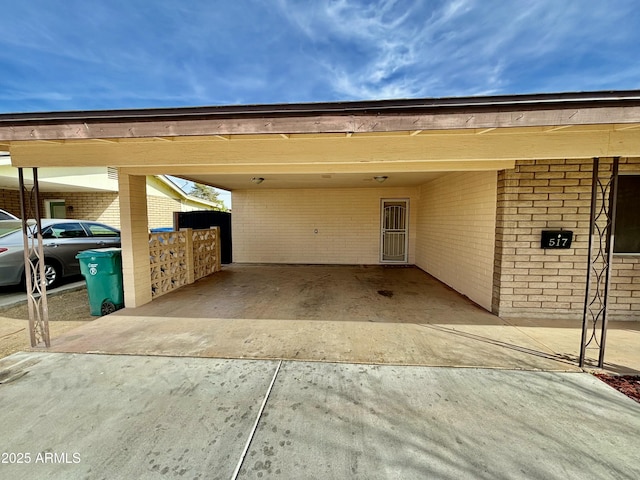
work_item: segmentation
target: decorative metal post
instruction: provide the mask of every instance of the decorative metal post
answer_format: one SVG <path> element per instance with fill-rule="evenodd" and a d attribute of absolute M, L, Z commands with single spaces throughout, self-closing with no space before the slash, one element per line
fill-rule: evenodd
<path fill-rule="evenodd" d="M 19 177 L 20 201 L 23 237 L 25 270 L 25 279 L 29 317 L 29 333 L 32 347 L 43 346 L 50 347 L 50 339 L 48 319 L 48 311 L 43 245 L 39 202 L 40 204 L 37 169 L 33 167 L 33 177 L 34 185 L 30 192 L 25 186 L 23 168 L 18 168 Z M 35 220 L 34 225 L 29 225 L 29 220 L 32 216 Z"/>
<path fill-rule="evenodd" d="M 593 341 L 599 349 L 598 360 L 598 367 L 603 368 L 608 316 L 608 299 L 613 256 L 618 177 L 619 157 L 614 157 L 610 175 L 606 183 L 601 180 L 599 158 L 593 158 L 593 165 L 587 270 L 585 296 L 582 324 L 582 338 L 579 362 L 579 366 L 583 367 L 585 363 L 586 350 Z M 600 326 L 600 339 L 596 337 Z M 593 253 L 594 245 L 597 250 Z"/>

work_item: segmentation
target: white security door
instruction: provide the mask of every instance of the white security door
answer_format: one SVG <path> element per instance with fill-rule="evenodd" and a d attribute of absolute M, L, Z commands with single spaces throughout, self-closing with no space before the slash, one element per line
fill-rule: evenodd
<path fill-rule="evenodd" d="M 381 263 L 407 263 L 408 259 L 408 200 L 383 199 L 381 203 Z"/>

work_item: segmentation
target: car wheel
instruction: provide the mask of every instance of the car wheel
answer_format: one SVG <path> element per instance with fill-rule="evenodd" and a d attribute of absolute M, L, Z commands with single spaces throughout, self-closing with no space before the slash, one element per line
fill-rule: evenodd
<path fill-rule="evenodd" d="M 45 278 L 46 288 L 53 288 L 59 284 L 60 278 L 60 271 L 59 267 L 55 263 L 45 260 L 44 270 L 44 274 Z M 36 269 L 35 277 L 38 284 L 40 283 L 40 273 L 39 269 Z"/>

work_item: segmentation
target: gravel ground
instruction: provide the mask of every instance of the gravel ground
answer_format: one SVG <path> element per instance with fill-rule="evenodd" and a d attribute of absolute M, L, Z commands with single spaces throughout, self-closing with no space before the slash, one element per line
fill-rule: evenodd
<path fill-rule="evenodd" d="M 82 289 L 48 297 L 49 322 L 50 336 L 54 338 L 72 329 L 83 325 L 97 318 L 90 315 L 88 299 L 86 289 Z M 30 350 L 30 342 L 28 328 L 28 308 L 26 302 L 25 304 L 0 310 L 0 359 L 18 351 Z"/>
<path fill-rule="evenodd" d="M 618 375 L 596 374 L 597 378 L 631 398 L 640 403 L 640 376 L 624 375 Z"/>

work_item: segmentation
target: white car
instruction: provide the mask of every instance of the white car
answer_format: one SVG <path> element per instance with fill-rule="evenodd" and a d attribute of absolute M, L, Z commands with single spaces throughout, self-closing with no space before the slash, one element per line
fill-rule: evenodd
<path fill-rule="evenodd" d="M 0 209 L 0 220 L 19 220 L 19 218 L 4 210 Z"/>

